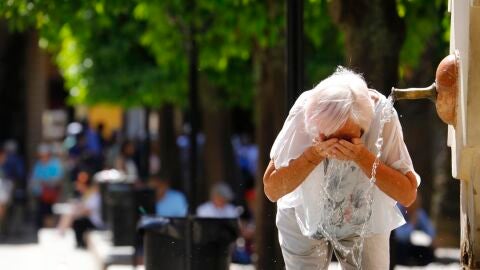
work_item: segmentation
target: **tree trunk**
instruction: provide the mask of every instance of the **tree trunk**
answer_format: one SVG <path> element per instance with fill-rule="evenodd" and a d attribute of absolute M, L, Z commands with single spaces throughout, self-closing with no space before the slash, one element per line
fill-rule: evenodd
<path fill-rule="evenodd" d="M 0 106 L 0 122 L 4 127 L 0 132 L 0 141 L 4 141 L 8 139 L 15 139 L 19 144 L 20 148 L 19 151 L 25 157 L 24 144 L 25 146 L 26 112 L 25 81 L 25 52 L 26 34 L 22 33 L 10 33 L 8 29 L 8 25 L 6 21 L 0 20 L 0 99 L 2 102 L 2 106 Z"/>
<path fill-rule="evenodd" d="M 174 188 L 178 188 L 183 189 L 183 183 L 181 183 L 180 168 L 180 163 L 178 150 L 176 142 L 176 136 L 174 126 L 174 115 L 173 111 L 174 109 L 172 105 L 166 104 L 160 109 L 159 114 L 159 123 L 158 128 L 160 152 L 161 171 L 169 177 Z M 188 167 L 183 169 L 188 170 Z"/>
<path fill-rule="evenodd" d="M 363 74 L 369 85 L 381 92 L 388 95 L 392 86 L 397 83 L 398 73 L 399 53 L 404 39 L 405 31 L 404 21 L 397 15 L 396 0 L 333 0 L 330 5 L 330 12 L 334 22 L 341 29 L 345 36 L 346 62 L 347 66 Z"/>
<path fill-rule="evenodd" d="M 210 89 L 204 88 L 202 99 L 203 130 L 205 135 L 205 144 L 203 153 L 204 157 L 203 161 L 205 170 L 203 179 L 205 179 L 203 184 L 198 185 L 199 197 L 200 202 L 208 200 L 209 189 L 212 185 L 221 181 L 228 182 L 233 189 L 238 199 L 241 194 L 238 179 L 239 172 L 236 169 L 233 148 L 231 142 L 232 129 L 231 126 L 231 117 L 230 110 L 220 105 L 220 101 L 215 100 L 217 96 L 215 89 Z"/>
<path fill-rule="evenodd" d="M 32 31 L 28 33 L 26 55 L 26 91 L 27 124 L 26 135 L 27 133 L 26 143 L 28 164 L 32 165 L 36 156 L 36 148 L 43 139 L 42 120 L 43 113 L 47 108 L 47 93 L 48 79 L 47 68 L 48 62 L 47 54 L 38 47 L 38 34 Z"/>
<path fill-rule="evenodd" d="M 256 238 L 256 249 L 258 256 L 257 269 L 284 269 L 283 259 L 278 241 L 278 236 L 275 221 L 276 210 L 275 204 L 269 201 L 264 194 L 263 185 L 263 174 L 270 160 L 269 153 L 275 139 L 282 126 L 285 119 L 285 102 L 286 94 L 284 80 L 280 79 L 285 77 L 285 63 L 284 48 L 262 49 L 255 54 L 256 61 L 260 76 L 257 84 L 256 111 L 257 118 L 256 139 L 259 149 L 259 159 L 257 181 Z"/>

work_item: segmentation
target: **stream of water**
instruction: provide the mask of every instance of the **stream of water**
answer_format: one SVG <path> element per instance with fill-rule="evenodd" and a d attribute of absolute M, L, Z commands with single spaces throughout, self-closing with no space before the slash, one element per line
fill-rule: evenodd
<path fill-rule="evenodd" d="M 391 94 L 380 112 L 380 119 L 378 135 L 375 145 L 375 152 L 376 158 L 373 164 L 369 181 L 365 181 L 361 184 L 356 184 L 348 183 L 348 180 L 357 173 L 362 173 L 352 161 L 342 161 L 331 159 L 324 160 L 324 179 L 323 190 L 321 193 L 322 199 L 320 199 L 322 220 L 318 225 L 317 232 L 310 236 L 315 239 L 324 239 L 328 241 L 339 254 L 344 258 L 350 258 L 358 269 L 362 269 L 362 255 L 365 238 L 368 232 L 367 228 L 372 212 L 373 194 L 376 178 L 377 168 L 379 164 L 382 153 L 382 147 L 384 142 L 383 135 L 383 130 L 386 123 L 390 122 L 394 111 L 393 105 L 394 101 Z"/>

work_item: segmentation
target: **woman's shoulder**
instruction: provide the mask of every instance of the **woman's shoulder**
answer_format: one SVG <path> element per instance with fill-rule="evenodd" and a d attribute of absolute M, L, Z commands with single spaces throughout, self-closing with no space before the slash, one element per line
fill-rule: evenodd
<path fill-rule="evenodd" d="M 370 97 L 376 106 L 388 100 L 387 99 L 383 94 L 378 91 L 374 89 L 372 89 L 368 88 Z"/>
<path fill-rule="evenodd" d="M 369 89 L 369 93 L 371 98 L 374 103 L 374 110 L 377 112 L 381 111 L 381 110 L 387 106 L 392 106 L 392 101 L 383 94 L 374 89 Z M 396 113 L 395 107 L 394 110 Z"/>

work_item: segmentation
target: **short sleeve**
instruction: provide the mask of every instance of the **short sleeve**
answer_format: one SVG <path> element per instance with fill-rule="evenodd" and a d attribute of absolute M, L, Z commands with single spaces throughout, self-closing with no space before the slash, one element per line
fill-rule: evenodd
<path fill-rule="evenodd" d="M 310 91 L 306 91 L 300 96 L 292 107 L 286 120 L 281 130 L 275 140 L 270 153 L 270 157 L 273 161 L 276 168 L 287 167 L 290 161 L 299 157 L 305 150 L 308 147 L 312 144 L 312 139 L 306 131 L 304 121 L 304 110 L 303 106 L 308 96 Z"/>
<path fill-rule="evenodd" d="M 420 185 L 421 179 L 419 175 L 415 172 L 411 158 L 403 138 L 403 134 L 401 125 L 397 113 L 394 109 L 394 113 L 391 118 L 390 122 L 385 123 L 383 134 L 384 139 L 382 156 L 381 158 L 384 163 L 399 171 L 404 174 L 407 174 L 410 170 L 416 177 L 417 183 L 417 187 Z"/>
<path fill-rule="evenodd" d="M 281 130 L 275 140 L 270 153 L 270 157 L 277 169 L 288 166 L 291 160 L 297 159 L 305 150 L 307 148 L 313 144 L 312 139 L 305 129 L 305 122 L 304 105 L 312 90 L 303 92 L 292 107 L 286 120 Z M 298 206 L 301 202 L 301 185 L 296 188 L 296 189 L 280 198 L 277 202 L 277 206 L 280 208 L 290 208 Z"/>

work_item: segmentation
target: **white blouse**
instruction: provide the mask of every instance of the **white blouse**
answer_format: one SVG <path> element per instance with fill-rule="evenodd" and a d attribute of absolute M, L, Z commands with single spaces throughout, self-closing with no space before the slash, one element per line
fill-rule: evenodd
<path fill-rule="evenodd" d="M 326 230 L 328 235 L 340 239 L 360 235 L 368 236 L 375 234 L 386 233 L 404 224 L 405 220 L 396 205 L 396 201 L 387 195 L 375 185 L 371 186 L 370 180 L 355 163 L 327 159 L 319 164 L 295 190 L 279 199 L 277 205 L 279 209 L 294 208 L 295 215 L 299 228 L 303 235 L 314 238 L 322 238 L 321 230 Z M 312 143 L 312 137 L 306 132 L 303 111 L 303 106 L 313 90 L 305 92 L 298 98 L 291 111 L 271 150 L 270 156 L 276 168 L 287 167 L 290 161 L 299 157 Z M 421 178 L 415 173 L 409 153 L 403 139 L 402 129 L 396 111 L 392 108 L 393 114 L 390 120 L 383 125 L 383 142 L 380 159 L 385 164 L 405 174 L 411 171 L 416 175 L 418 186 Z M 370 89 L 372 95 L 378 97 L 375 106 L 375 116 L 368 131 L 361 138 L 365 145 L 372 153 L 377 154 L 376 144 L 379 136 L 382 114 L 386 106 L 391 106 L 390 101 L 377 91 Z M 336 177 L 330 177 L 327 183 L 325 177 L 327 170 L 342 168 Z M 366 194 L 370 187 L 373 200 L 370 208 Z M 296 219 L 281 219 L 290 221 Z"/>

